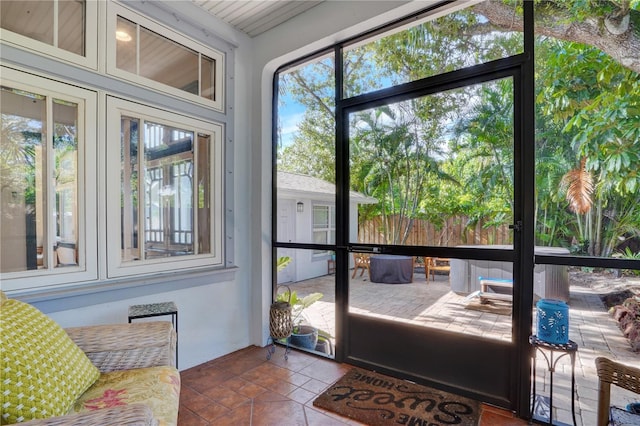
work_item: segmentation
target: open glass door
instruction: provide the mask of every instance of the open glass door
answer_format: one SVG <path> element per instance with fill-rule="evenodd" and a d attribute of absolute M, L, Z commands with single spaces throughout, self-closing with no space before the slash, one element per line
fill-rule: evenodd
<path fill-rule="evenodd" d="M 525 270 L 533 257 L 520 230 L 522 223 L 533 223 L 532 216 L 522 212 L 532 198 L 533 186 L 522 171 L 533 156 L 525 160 L 523 152 L 530 152 L 532 130 L 522 116 L 532 116 L 529 87 L 533 29 L 521 11 L 532 13 L 532 6 L 518 1 L 487 0 L 475 2 L 440 2 L 405 20 L 343 42 L 281 67 L 273 91 L 278 94 L 278 114 L 274 126 L 274 258 L 291 260 L 274 278 L 275 288 L 287 284 L 299 294 L 323 293 L 322 298 L 304 311 L 306 319 L 328 335 L 335 359 L 418 381 L 524 413 L 528 395 L 517 390 L 526 382 L 528 332 L 533 285 Z M 486 17 L 498 7 L 509 20 L 506 26 L 497 25 Z"/>
<path fill-rule="evenodd" d="M 336 337 L 335 298 L 337 261 L 335 252 L 336 240 L 335 122 L 334 105 L 331 96 L 322 97 L 323 103 L 306 95 L 305 89 L 307 82 L 317 79 L 322 82 L 313 87 L 320 92 L 332 93 L 334 89 L 334 55 L 324 55 L 308 60 L 304 64 L 281 72 L 277 81 L 279 97 L 279 124 L 277 128 L 277 143 L 275 151 L 274 200 L 274 214 L 276 273 L 274 284 L 277 299 L 291 302 L 294 327 L 293 333 L 288 342 L 290 346 L 331 358 L 335 356 Z"/>
<path fill-rule="evenodd" d="M 503 406 L 511 406 L 512 363 L 514 358 L 513 313 L 514 284 L 518 282 L 514 267 L 514 205 L 515 154 L 514 97 L 517 73 L 504 71 L 437 87 L 427 87 L 410 94 L 345 109 L 349 146 L 349 216 L 350 238 L 351 265 L 345 338 L 347 361 L 429 383 Z"/>

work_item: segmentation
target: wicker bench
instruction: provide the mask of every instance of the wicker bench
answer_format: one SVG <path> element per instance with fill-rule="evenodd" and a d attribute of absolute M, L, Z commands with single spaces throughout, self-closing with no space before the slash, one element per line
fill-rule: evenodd
<path fill-rule="evenodd" d="M 100 325 L 69 328 L 65 329 L 70 338 L 83 350 L 91 361 L 103 373 L 143 368 L 155 366 L 174 366 L 174 355 L 176 340 L 176 334 L 170 322 L 158 321 L 127 324 Z M 159 423 L 152 409 L 144 403 L 134 403 L 129 405 L 112 407 L 44 419 L 34 420 L 22 423 L 26 425 L 41 425 L 52 426 L 67 425 L 80 426 L 116 424 L 121 425 L 155 425 Z M 153 396 L 165 404 L 178 404 L 179 396 L 167 394 Z M 165 425 L 177 425 L 177 418 L 170 420 L 164 419 Z"/>
<path fill-rule="evenodd" d="M 68 336 L 85 354 L 101 373 L 100 378 L 83 393 L 66 415 L 26 421 L 20 424 L 53 426 L 68 425 L 80 426 L 111 425 L 176 425 L 179 405 L 180 377 L 175 365 L 176 333 L 171 323 L 163 321 L 124 324 L 98 325 L 68 328 L 64 330 Z M 149 381 L 157 384 L 152 388 L 146 387 L 144 392 L 137 392 L 136 388 L 127 396 L 114 405 L 105 404 L 105 408 L 96 409 L 89 399 L 87 406 L 80 402 L 94 394 L 104 395 L 101 385 L 105 384 L 110 389 L 127 390 L 136 379 L 140 379 L 139 386 L 147 386 Z M 11 324 L 11 314 L 20 310 L 13 309 L 7 313 L 6 304 L 11 302 L 0 290 L 0 302 L 3 306 L 3 317 L 4 325 Z"/>

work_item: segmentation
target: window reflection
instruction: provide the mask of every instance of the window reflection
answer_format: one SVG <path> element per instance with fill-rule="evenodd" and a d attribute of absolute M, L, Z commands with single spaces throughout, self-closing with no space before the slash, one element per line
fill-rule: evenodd
<path fill-rule="evenodd" d="M 85 52 L 85 40 L 84 31 L 86 23 L 84 1 L 72 0 L 58 0 L 58 22 L 62 24 L 58 29 L 58 47 L 76 54 L 84 56 Z"/>
<path fill-rule="evenodd" d="M 161 34 L 118 15 L 116 30 L 114 36 L 116 40 L 116 67 L 121 70 L 144 77 L 148 79 L 213 101 L 217 101 L 216 82 L 216 72 L 217 60 L 202 54 Z"/>
<path fill-rule="evenodd" d="M 150 258 L 189 254 L 193 254 L 193 187 L 192 183 L 193 171 L 193 132 L 181 130 L 160 124 L 148 122 L 145 125 L 145 235 L 145 257 Z"/>
<path fill-rule="evenodd" d="M 2 0 L 0 4 L 0 16 L 2 28 L 43 43 L 80 55 L 85 56 L 86 5 L 84 0 L 70 0 L 46 1 Z M 53 19 L 56 9 L 58 14 L 57 19 Z"/>
<path fill-rule="evenodd" d="M 1 272 L 10 272 L 78 265 L 78 189 L 78 138 L 77 134 L 78 104 L 55 99 L 47 100 L 46 96 L 3 86 L 1 99 L 2 123 L 2 137 L 0 147 L 0 160 L 2 188 Z M 50 130 L 52 138 L 46 137 Z"/>
<path fill-rule="evenodd" d="M 197 134 L 193 131 L 122 115 L 121 119 L 122 149 L 121 153 L 122 163 L 121 180 L 122 202 L 122 260 L 127 261 L 207 253 L 211 253 L 211 171 L 210 167 L 211 135 Z M 139 131 L 142 127 L 143 152 L 139 150 Z M 144 227 L 139 229 L 139 223 Z"/>
<path fill-rule="evenodd" d="M 77 105 L 54 100 L 53 105 L 53 121 L 54 125 L 53 144 L 55 164 L 54 180 L 56 199 L 55 215 L 56 219 L 56 256 L 59 266 L 77 265 L 78 261 L 77 256 L 77 224 L 78 218 L 76 212 L 77 199 L 78 195 L 77 184 Z"/>
<path fill-rule="evenodd" d="M 139 74 L 144 77 L 190 93 L 198 95 L 199 91 L 198 66 L 198 53 L 141 26 L 140 28 L 139 62 L 140 66 Z"/>
<path fill-rule="evenodd" d="M 3 0 L 0 4 L 0 12 L 2 28 L 53 46 L 54 36 L 54 1 L 41 1 Z"/>
<path fill-rule="evenodd" d="M 139 201 L 138 182 L 139 171 L 138 164 L 139 131 L 140 121 L 135 118 L 123 116 L 121 119 L 121 127 L 122 141 L 121 150 L 122 166 L 121 170 L 122 212 L 122 261 L 129 261 L 140 258 L 140 251 L 138 241 L 138 205 Z"/>
<path fill-rule="evenodd" d="M 136 24 L 122 17 L 118 16 L 116 34 L 116 64 L 117 68 L 133 73 L 137 74 L 137 28 Z"/>

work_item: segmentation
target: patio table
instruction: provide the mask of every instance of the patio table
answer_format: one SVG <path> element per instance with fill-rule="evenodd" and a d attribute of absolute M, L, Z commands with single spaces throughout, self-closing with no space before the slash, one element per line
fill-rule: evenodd
<path fill-rule="evenodd" d="M 371 282 L 392 284 L 411 283 L 413 279 L 413 258 L 409 256 L 387 255 L 374 255 L 370 257 L 370 278 Z"/>

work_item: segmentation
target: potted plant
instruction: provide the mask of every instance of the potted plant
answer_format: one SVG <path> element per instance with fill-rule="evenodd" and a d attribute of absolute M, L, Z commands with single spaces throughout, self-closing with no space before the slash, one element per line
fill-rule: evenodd
<path fill-rule="evenodd" d="M 323 353 L 333 357 L 334 351 L 332 340 L 332 336 L 328 332 L 318 329 L 318 338 L 315 350 L 317 352 Z"/>
<path fill-rule="evenodd" d="M 302 324 L 304 318 L 303 311 L 310 306 L 323 297 L 323 293 L 312 293 L 300 298 L 295 290 L 290 293 L 280 293 L 277 297 L 276 301 L 287 301 L 291 304 L 292 310 L 293 331 L 289 339 L 289 344 L 306 349 L 315 350 L 318 339 L 318 329 L 310 325 Z"/>
<path fill-rule="evenodd" d="M 277 259 L 276 268 L 278 272 L 279 272 L 285 269 L 289 264 L 292 260 L 292 258 L 288 256 L 282 256 Z"/>
<path fill-rule="evenodd" d="M 318 292 L 299 298 L 296 291 L 291 292 L 281 293 L 276 296 L 276 301 L 281 302 L 288 302 L 292 308 L 292 322 L 294 325 L 292 333 L 288 339 L 290 344 L 300 348 L 315 350 L 318 343 L 318 329 L 310 325 L 303 325 L 303 311 L 314 303 L 322 298 L 323 294 Z M 291 263 L 292 258 L 288 256 L 282 256 L 277 259 L 276 266 L 278 272 L 283 270 Z M 323 342 L 328 339 L 322 336 Z"/>

